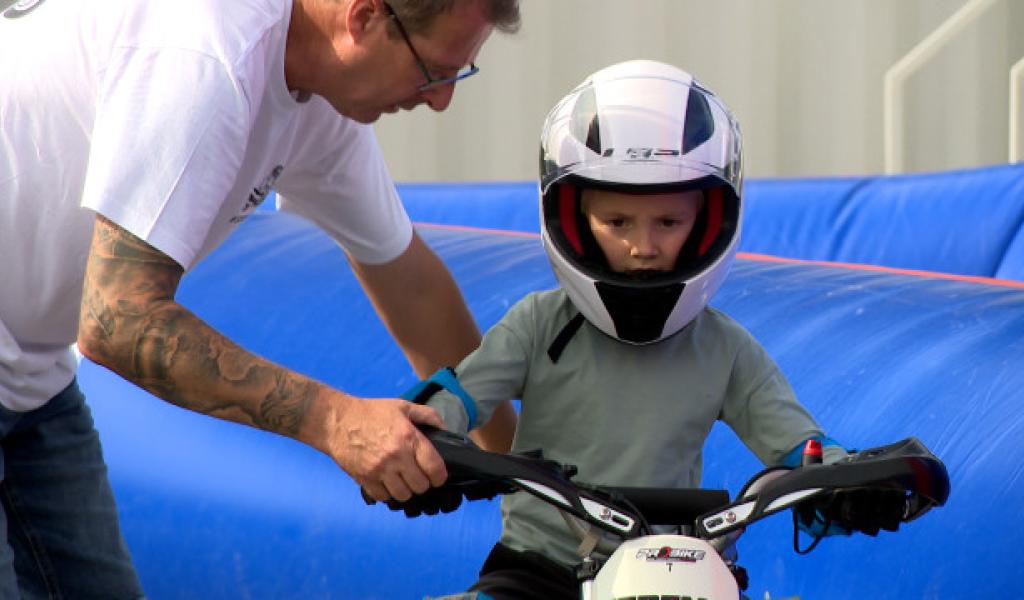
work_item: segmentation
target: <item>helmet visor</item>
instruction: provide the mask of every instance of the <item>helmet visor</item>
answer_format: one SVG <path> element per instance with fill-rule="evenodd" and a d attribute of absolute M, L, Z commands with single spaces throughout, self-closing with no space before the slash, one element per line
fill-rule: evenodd
<path fill-rule="evenodd" d="M 582 83 L 551 110 L 545 123 L 541 143 L 541 191 L 545 191 L 553 184 L 571 175 L 599 186 L 640 189 L 707 187 L 710 183 L 729 186 L 738 197 L 742 181 L 740 132 L 738 124 L 717 97 L 684 73 L 675 70 L 668 73 L 606 70 Z"/>

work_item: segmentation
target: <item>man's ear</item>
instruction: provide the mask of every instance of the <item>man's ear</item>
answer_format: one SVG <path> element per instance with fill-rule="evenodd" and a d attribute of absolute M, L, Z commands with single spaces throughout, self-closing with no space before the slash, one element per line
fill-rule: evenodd
<path fill-rule="evenodd" d="M 387 25 L 387 18 L 382 0 L 350 0 L 345 8 L 344 18 L 347 30 L 354 41 L 359 42 L 376 27 Z"/>

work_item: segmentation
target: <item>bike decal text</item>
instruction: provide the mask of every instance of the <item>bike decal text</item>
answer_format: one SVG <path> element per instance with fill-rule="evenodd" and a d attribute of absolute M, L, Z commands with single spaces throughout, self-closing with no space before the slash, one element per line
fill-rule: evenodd
<path fill-rule="evenodd" d="M 642 548 L 637 551 L 636 559 L 640 560 L 653 561 L 688 562 L 696 562 L 702 560 L 705 556 L 705 551 L 696 549 L 684 548 L 674 548 L 667 546 L 658 548 Z"/>

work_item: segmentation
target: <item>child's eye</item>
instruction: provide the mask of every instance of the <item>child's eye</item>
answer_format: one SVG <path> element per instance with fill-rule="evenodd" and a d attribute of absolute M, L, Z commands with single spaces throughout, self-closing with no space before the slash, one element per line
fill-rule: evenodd
<path fill-rule="evenodd" d="M 623 227 L 625 224 L 625 219 L 619 218 L 613 218 L 607 220 L 608 225 L 618 228 L 619 227 Z"/>
<path fill-rule="evenodd" d="M 682 221 L 678 219 L 666 218 L 661 221 L 663 227 L 669 228 L 676 227 L 680 225 Z"/>

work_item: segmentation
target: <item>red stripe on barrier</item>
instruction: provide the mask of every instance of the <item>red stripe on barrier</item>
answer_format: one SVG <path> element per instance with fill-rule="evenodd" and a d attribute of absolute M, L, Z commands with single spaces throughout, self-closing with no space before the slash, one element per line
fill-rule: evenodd
<path fill-rule="evenodd" d="M 789 258 L 748 252 L 737 252 L 737 258 L 761 262 L 769 262 L 789 264 L 800 264 L 896 274 L 909 276 L 976 283 L 1020 289 L 1024 289 L 1024 282 L 986 277 L 961 275 L 923 270 L 897 268 L 866 264 Z M 531 238 L 540 238 L 538 233 L 453 225 L 416 222 L 416 226 L 436 229 L 500 235 L 512 237 Z"/>
<path fill-rule="evenodd" d="M 1024 282 L 978 276 L 971 276 L 921 270 L 897 268 L 858 263 L 850 263 L 787 258 L 755 253 L 738 252 L 736 257 L 748 260 L 792 264 L 800 264 L 833 267 L 855 270 L 869 271 L 928 278 L 933 278 L 985 284 L 1024 289 Z"/>

